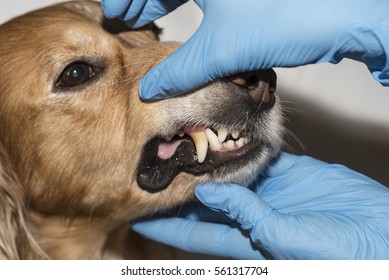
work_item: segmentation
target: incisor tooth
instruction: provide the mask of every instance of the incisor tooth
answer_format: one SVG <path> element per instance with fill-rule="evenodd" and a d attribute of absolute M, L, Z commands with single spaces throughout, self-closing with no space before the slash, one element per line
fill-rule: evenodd
<path fill-rule="evenodd" d="M 232 131 L 231 132 L 231 136 L 235 139 L 237 139 L 238 138 L 240 133 L 239 132 L 239 131 L 234 130 Z"/>
<path fill-rule="evenodd" d="M 205 133 L 205 131 L 194 131 L 190 133 L 189 134 L 189 135 L 193 140 L 194 141 L 197 153 L 197 159 L 199 163 L 200 163 L 204 162 L 205 159 L 207 154 L 208 146 L 208 139 Z"/>
<path fill-rule="evenodd" d="M 227 141 L 224 145 L 225 145 L 225 146 L 228 150 L 232 150 L 234 148 L 235 144 L 236 143 L 232 140 Z"/>
<path fill-rule="evenodd" d="M 220 128 L 217 130 L 218 134 L 218 139 L 219 143 L 223 143 L 226 138 L 228 134 L 228 132 L 227 128 L 223 127 L 221 128 Z"/>
<path fill-rule="evenodd" d="M 244 138 L 241 138 L 235 142 L 236 144 L 239 148 L 243 146 L 244 144 Z"/>
<path fill-rule="evenodd" d="M 222 144 L 218 142 L 218 137 L 211 129 L 207 128 L 205 131 L 206 135 L 207 136 L 210 148 L 213 151 L 218 151 L 222 148 Z"/>

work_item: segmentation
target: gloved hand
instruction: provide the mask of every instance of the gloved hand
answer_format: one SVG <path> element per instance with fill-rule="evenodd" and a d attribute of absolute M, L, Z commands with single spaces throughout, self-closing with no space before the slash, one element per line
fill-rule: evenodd
<path fill-rule="evenodd" d="M 205 15 L 197 31 L 184 45 L 154 68 L 142 79 L 139 90 L 142 99 L 156 99 L 174 96 L 194 89 L 212 80 L 241 72 L 274 67 L 290 67 L 321 62 L 339 62 L 344 56 L 366 63 L 374 77 L 384 85 L 389 85 L 389 62 L 386 58 L 389 54 L 389 19 L 388 15 L 389 1 L 383 0 L 324 0 L 320 1 L 302 0 L 244 0 L 195 0 Z M 102 7 L 107 17 L 121 17 L 130 27 L 139 27 L 168 13 L 187 0 L 162 1 L 158 0 L 141 0 L 137 1 L 123 0 L 102 0 Z"/>
<path fill-rule="evenodd" d="M 389 190 L 377 182 L 343 166 L 328 164 L 306 156 L 297 156 L 284 153 L 266 172 L 266 177 L 252 190 L 236 185 L 211 185 L 198 186 L 195 191 L 196 196 L 204 205 L 217 212 L 211 212 L 198 207 L 187 209 L 177 216 L 141 221 L 134 224 L 133 229 L 147 237 L 188 251 L 242 259 L 266 258 L 287 259 L 389 259 Z"/>

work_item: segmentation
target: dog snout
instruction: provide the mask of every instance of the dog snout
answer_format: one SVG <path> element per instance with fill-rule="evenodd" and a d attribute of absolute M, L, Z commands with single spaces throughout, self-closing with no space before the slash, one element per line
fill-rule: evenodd
<path fill-rule="evenodd" d="M 245 91 L 250 97 L 252 101 L 257 105 L 263 104 L 264 105 L 270 105 L 274 102 L 274 98 L 273 94 L 276 89 L 276 81 L 277 77 L 275 71 L 272 69 L 264 69 L 266 70 L 261 70 L 242 73 L 234 75 L 229 77 L 229 80 L 233 83 L 239 86 L 244 87 Z"/>

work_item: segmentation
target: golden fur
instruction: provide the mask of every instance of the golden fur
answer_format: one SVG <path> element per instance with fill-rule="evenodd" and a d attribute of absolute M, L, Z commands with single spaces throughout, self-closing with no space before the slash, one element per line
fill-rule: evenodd
<path fill-rule="evenodd" d="M 171 135 L 182 122 L 208 124 L 215 114 L 224 114 L 225 107 L 234 108 L 237 97 L 224 93 L 232 83 L 223 81 L 213 83 L 193 93 L 181 97 L 154 102 L 140 102 L 137 89 L 140 79 L 147 71 L 177 48 L 177 44 L 158 42 L 155 27 L 151 25 L 138 31 L 125 31 L 120 22 L 104 20 L 98 3 L 81 1 L 57 5 L 36 11 L 11 20 L 0 27 L 0 146 L 0 259 L 34 259 L 38 258 L 69 259 L 126 258 L 174 258 L 174 252 L 162 249 L 163 245 L 142 241 L 140 236 L 130 232 L 128 221 L 179 205 L 193 198 L 192 190 L 196 183 L 206 180 L 245 182 L 253 180 L 253 176 L 280 148 L 281 120 L 278 103 L 263 115 L 257 126 L 263 131 L 264 142 L 272 144 L 257 159 L 241 170 L 224 168 L 218 173 L 195 176 L 182 172 L 178 174 L 168 187 L 156 192 L 149 192 L 139 187 L 136 178 L 137 169 L 145 143 L 155 135 Z M 58 88 L 54 82 L 66 67 L 76 60 L 96 65 L 102 71 L 85 83 L 72 89 Z M 240 126 L 244 124 L 243 120 L 233 126 Z"/>

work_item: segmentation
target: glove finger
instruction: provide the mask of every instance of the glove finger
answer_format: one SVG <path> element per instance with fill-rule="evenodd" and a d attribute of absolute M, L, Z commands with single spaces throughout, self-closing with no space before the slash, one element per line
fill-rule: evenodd
<path fill-rule="evenodd" d="M 259 196 L 240 186 L 234 185 L 207 185 L 195 188 L 195 193 L 199 200 L 209 207 L 215 209 L 225 212 L 231 219 L 235 219 L 250 235 L 251 239 L 256 245 L 277 258 L 301 258 L 302 256 L 309 259 L 309 252 L 314 252 L 313 247 L 317 244 L 314 242 L 320 235 L 320 230 L 326 230 L 315 224 L 316 219 L 320 225 L 320 218 L 314 218 L 312 224 L 309 218 L 300 220 L 307 224 L 305 226 L 296 221 L 294 216 L 280 213 L 276 210 L 270 208 Z M 328 241 L 326 237 L 323 241 Z"/>
<path fill-rule="evenodd" d="M 368 232 L 373 230 L 365 227 L 355 220 L 356 216 L 352 219 L 336 212 L 304 211 L 296 212 L 292 214 L 282 213 L 266 204 L 260 197 L 246 189 L 236 185 L 208 185 L 195 188 L 195 193 L 199 200 L 209 207 L 224 212 L 231 218 L 236 220 L 250 235 L 251 239 L 256 246 L 265 252 L 278 259 L 327 259 L 370 258 L 375 254 L 383 255 L 380 249 L 385 247 L 379 237 L 373 239 L 374 234 Z M 381 246 L 373 246 L 374 242 Z"/>
<path fill-rule="evenodd" d="M 157 100 L 175 96 L 192 91 L 216 79 L 226 77 L 239 72 L 244 72 L 251 71 L 260 66 L 259 61 L 254 64 L 250 63 L 246 65 L 241 63 L 242 53 L 248 53 L 245 51 L 238 52 L 236 48 L 220 48 L 219 44 L 225 40 L 224 35 L 219 32 L 204 19 L 199 28 L 192 37 L 174 52 L 150 70 L 142 79 L 139 86 L 140 97 L 144 100 Z"/>
<path fill-rule="evenodd" d="M 134 28 L 138 28 L 147 24 L 171 12 L 189 0 L 173 0 L 167 1 L 153 0 L 149 0 L 145 2 L 139 1 L 134 1 L 134 2 L 128 12 L 123 18 L 125 20 L 127 25 Z"/>
<path fill-rule="evenodd" d="M 134 1 L 129 5 L 127 10 L 123 12 L 120 16 L 120 18 L 126 22 L 126 24 L 130 27 L 137 28 L 133 25 L 137 22 L 137 20 L 141 15 L 144 9 L 147 4 L 147 0 L 144 0 L 140 1 Z M 150 18 L 149 22 L 153 20 L 151 19 Z M 148 10 L 144 11 L 147 12 L 147 11 Z"/>
<path fill-rule="evenodd" d="M 104 15 L 108 18 L 115 18 L 120 16 L 123 15 L 128 8 L 131 4 L 132 0 L 101 0 L 101 4 Z"/>
<path fill-rule="evenodd" d="M 198 0 L 197 3 L 204 12 L 203 20 L 198 29 L 192 37 L 173 53 L 149 71 L 142 79 L 139 86 L 140 97 L 145 100 L 156 100 L 179 95 L 196 89 L 216 79 L 226 77 L 241 72 L 252 71 L 259 68 L 268 68 L 268 64 L 264 64 L 261 57 L 250 57 L 250 49 L 254 48 L 242 43 L 236 44 L 236 40 L 232 37 L 225 34 L 239 34 L 238 38 L 247 35 L 241 30 L 246 30 L 249 25 L 231 24 L 231 17 L 222 17 L 217 21 L 218 25 L 216 25 L 212 14 L 217 12 L 221 1 L 202 1 Z M 219 25 L 229 29 L 225 32 L 221 32 Z M 251 62 L 244 63 L 247 59 Z M 206 11 L 210 12 L 207 16 Z M 246 36 L 252 36 L 251 33 Z"/>
<path fill-rule="evenodd" d="M 135 223 L 132 227 L 138 233 L 148 238 L 189 252 L 213 255 L 224 257 L 230 257 L 238 259 L 265 259 L 257 249 L 253 248 L 250 240 L 246 235 L 245 237 L 239 229 L 223 225 L 200 222 L 195 222 L 179 218 L 163 218 L 156 220 L 148 220 Z"/>
<path fill-rule="evenodd" d="M 195 203 L 191 203 L 179 208 L 177 212 L 178 217 L 181 217 L 193 221 L 199 221 L 213 223 L 217 223 L 221 224 L 230 225 L 234 223 L 223 213 L 212 210 L 200 203 L 201 202 L 196 201 Z"/>
<path fill-rule="evenodd" d="M 260 244 L 261 248 L 271 253 L 276 259 L 364 259 L 374 257 L 376 248 L 373 246 L 376 238 L 368 238 L 376 235 L 367 227 L 365 228 L 353 220 L 336 213 L 328 213 L 324 214 L 312 211 L 306 211 L 303 213 L 291 215 L 283 214 L 276 211 L 265 220 L 258 220 L 256 225 L 251 235 L 252 239 L 255 244 Z M 382 245 L 382 242 L 376 244 Z"/>
<path fill-rule="evenodd" d="M 208 184 L 204 185 L 201 185 L 195 188 L 195 194 L 202 203 L 208 207 L 216 211 L 222 211 L 231 219 L 239 223 L 243 229 L 251 232 L 257 220 L 267 216 L 270 211 L 272 211 L 269 205 L 253 192 L 250 190 L 241 186 L 233 184 L 225 184 L 221 185 L 215 184 Z"/>
<path fill-rule="evenodd" d="M 201 54 L 204 52 L 204 44 L 198 44 L 200 35 L 195 34 L 189 40 L 161 62 L 151 69 L 142 79 L 139 87 L 140 97 L 145 100 L 156 100 L 169 97 L 173 97 L 199 87 L 212 80 L 213 79 L 204 72 L 204 61 Z"/>
<path fill-rule="evenodd" d="M 283 174 L 290 168 L 294 165 L 299 158 L 299 156 L 298 156 L 284 152 L 282 152 L 276 160 L 270 165 L 265 169 L 265 175 L 268 177 L 275 177 L 279 176 Z"/>
<path fill-rule="evenodd" d="M 265 175 L 268 177 L 277 177 L 282 175 L 286 173 L 293 167 L 298 165 L 300 172 L 302 172 L 304 168 L 308 168 L 311 170 L 316 170 L 319 168 L 323 167 L 328 164 L 319 160 L 313 158 L 308 156 L 303 156 L 295 155 L 284 152 L 282 152 L 277 160 L 272 164 L 265 170 Z"/>

